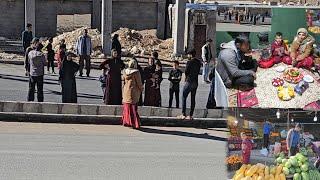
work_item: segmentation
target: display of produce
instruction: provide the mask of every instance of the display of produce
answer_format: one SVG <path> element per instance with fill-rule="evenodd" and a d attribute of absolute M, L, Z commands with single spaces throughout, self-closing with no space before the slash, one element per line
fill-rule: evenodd
<path fill-rule="evenodd" d="M 236 172 L 232 179 L 233 180 L 245 180 L 249 179 L 256 180 L 285 180 L 286 178 L 282 171 L 283 167 L 282 165 L 274 166 L 267 166 L 263 164 L 259 163 L 255 165 L 242 165 L 240 169 L 237 171 Z"/>
<path fill-rule="evenodd" d="M 228 157 L 227 157 L 225 161 L 226 162 L 228 171 L 233 171 L 237 170 L 241 167 L 242 163 L 242 157 L 241 157 L 237 155 L 232 155 Z"/>
<path fill-rule="evenodd" d="M 311 26 L 313 27 L 309 27 L 308 30 L 313 33 L 316 34 L 320 34 L 320 27 L 316 26 Z"/>
<path fill-rule="evenodd" d="M 318 180 L 320 179 L 320 175 L 319 171 L 314 169 L 315 168 L 311 166 L 309 162 L 309 159 L 301 153 L 298 153 L 294 156 L 292 156 L 288 158 L 283 158 L 283 156 L 279 156 L 275 161 L 276 164 L 283 167 L 282 172 L 287 176 L 293 176 L 293 180 Z M 301 152 L 305 152 L 304 150 Z"/>
<path fill-rule="evenodd" d="M 242 157 L 241 157 L 237 155 L 232 155 L 226 158 L 226 162 L 227 164 L 231 164 L 232 165 L 233 164 L 242 163 Z"/>
<path fill-rule="evenodd" d="M 280 86 L 276 89 L 278 89 L 278 96 L 280 100 L 286 101 L 290 100 L 295 96 L 294 89 L 293 87 L 289 86 Z"/>
<path fill-rule="evenodd" d="M 284 71 L 283 76 L 284 80 L 285 80 L 290 83 L 295 83 L 295 84 L 299 82 L 303 79 L 303 74 L 298 70 L 300 69 L 294 68 L 288 68 Z"/>
<path fill-rule="evenodd" d="M 278 78 L 273 78 L 272 81 L 272 85 L 276 87 L 283 86 L 284 82 L 285 81 L 281 78 L 277 77 Z"/>

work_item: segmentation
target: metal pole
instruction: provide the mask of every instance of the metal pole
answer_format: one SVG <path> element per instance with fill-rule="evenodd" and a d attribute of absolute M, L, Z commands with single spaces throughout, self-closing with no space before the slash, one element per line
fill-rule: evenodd
<path fill-rule="evenodd" d="M 288 108 L 287 121 L 287 129 L 289 132 L 290 126 L 290 119 L 289 110 Z"/>
<path fill-rule="evenodd" d="M 102 37 L 102 49 L 104 54 L 106 55 L 110 55 L 111 53 L 111 42 L 112 24 L 112 0 L 102 0 L 102 23 L 101 27 Z"/>

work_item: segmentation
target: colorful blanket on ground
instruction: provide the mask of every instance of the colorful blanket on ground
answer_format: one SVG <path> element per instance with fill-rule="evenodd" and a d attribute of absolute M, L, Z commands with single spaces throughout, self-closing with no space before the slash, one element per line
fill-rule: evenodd
<path fill-rule="evenodd" d="M 237 94 L 237 106 L 240 107 L 253 107 L 258 106 L 258 99 L 255 92 L 255 89 L 253 89 L 249 91 L 241 91 L 239 90 Z"/>
<path fill-rule="evenodd" d="M 319 111 L 320 109 L 320 100 L 310 103 L 303 108 L 305 110 L 315 110 Z"/>

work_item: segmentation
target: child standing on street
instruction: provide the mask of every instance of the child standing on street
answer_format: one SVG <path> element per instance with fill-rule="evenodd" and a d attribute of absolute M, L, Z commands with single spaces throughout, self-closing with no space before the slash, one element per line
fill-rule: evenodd
<path fill-rule="evenodd" d="M 47 40 L 49 41 L 46 47 L 47 55 L 47 70 L 49 74 L 50 72 L 50 65 L 52 69 L 52 73 L 55 74 L 54 67 L 55 53 L 53 49 L 52 42 L 53 44 L 53 38 L 51 37 Z"/>
<path fill-rule="evenodd" d="M 252 143 L 250 139 L 248 137 L 244 132 L 241 133 L 242 145 L 242 156 L 243 164 L 249 164 L 250 162 L 250 158 L 252 147 Z"/>
<path fill-rule="evenodd" d="M 162 79 L 161 75 L 162 73 L 162 71 L 160 63 L 155 63 L 156 69 L 155 67 L 155 71 L 152 76 L 154 78 L 152 79 L 153 85 L 150 87 L 155 87 L 155 89 L 159 89 L 160 87 L 160 83 Z"/>
<path fill-rule="evenodd" d="M 176 103 L 176 108 L 179 108 L 179 99 L 180 83 L 182 75 L 182 71 L 179 68 L 179 63 L 178 61 L 174 61 L 172 65 L 174 69 L 170 70 L 168 80 L 170 81 L 169 96 L 169 108 L 173 107 L 172 106 L 173 96 L 175 93 Z"/>

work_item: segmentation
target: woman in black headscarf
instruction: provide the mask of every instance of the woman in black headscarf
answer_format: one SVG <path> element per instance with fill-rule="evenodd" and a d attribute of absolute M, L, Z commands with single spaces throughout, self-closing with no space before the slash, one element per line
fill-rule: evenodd
<path fill-rule="evenodd" d="M 120 37 L 118 36 L 120 35 L 116 34 L 113 36 L 112 43 L 112 49 L 115 49 L 117 51 L 118 57 L 121 57 L 121 48 L 122 48 L 118 38 Z"/>
<path fill-rule="evenodd" d="M 59 79 L 61 83 L 62 89 L 62 102 L 65 103 L 77 103 L 77 97 L 76 82 L 75 75 L 77 72 L 79 68 L 79 65 L 76 63 L 72 61 L 72 55 L 71 53 L 67 53 L 67 54 L 62 62 L 62 65 L 60 70 L 59 73 L 60 76 Z"/>

